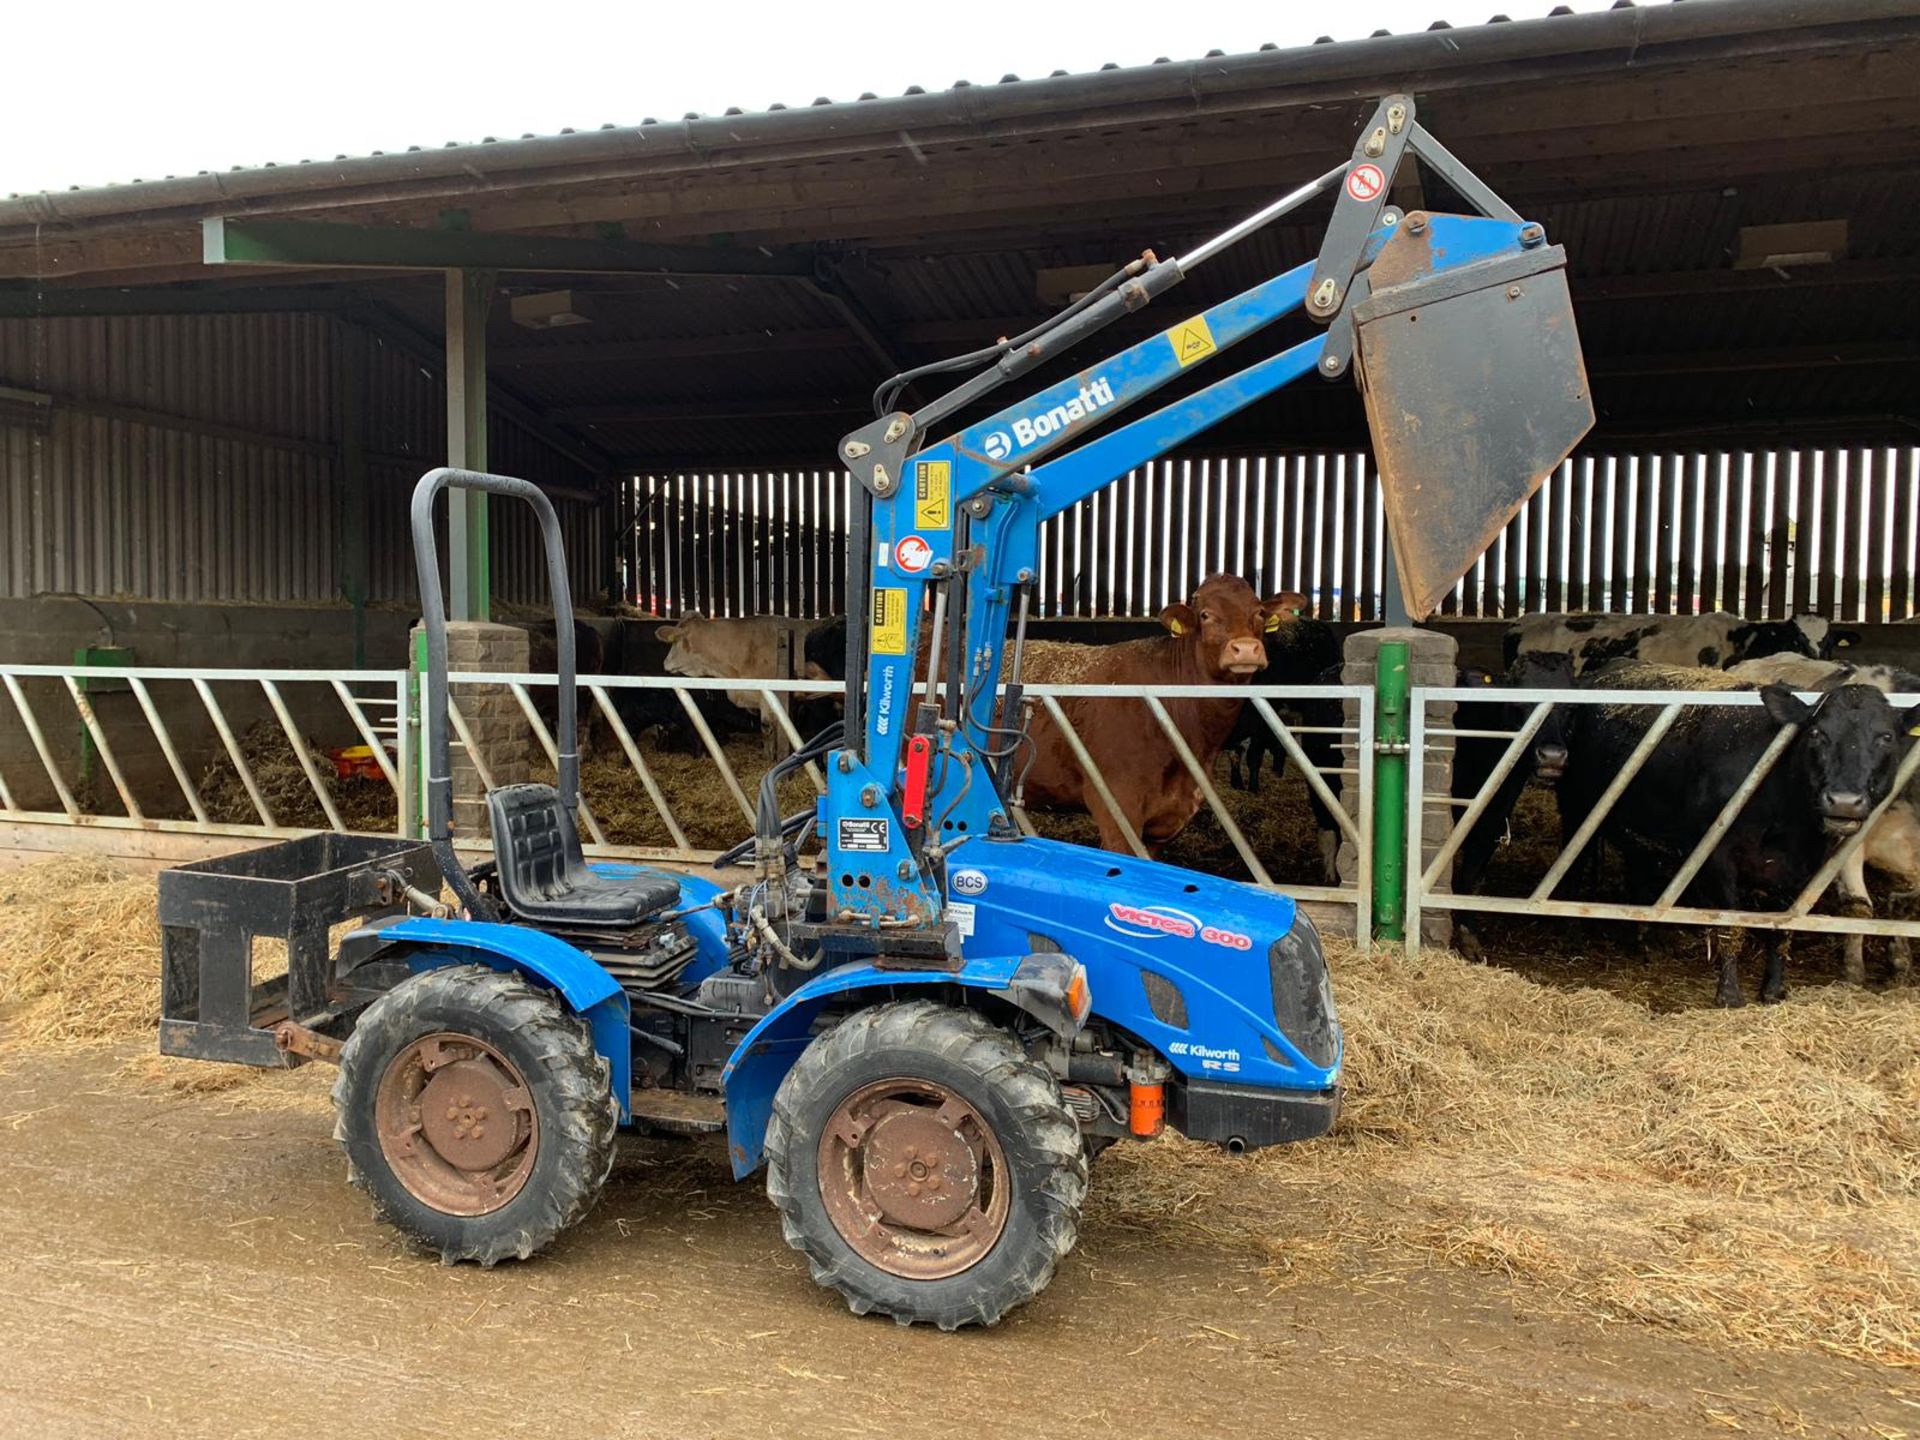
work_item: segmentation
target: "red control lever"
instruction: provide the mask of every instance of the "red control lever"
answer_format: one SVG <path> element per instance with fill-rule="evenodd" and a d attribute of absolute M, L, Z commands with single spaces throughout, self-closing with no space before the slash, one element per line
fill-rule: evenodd
<path fill-rule="evenodd" d="M 902 810 L 903 824 L 910 832 L 921 827 L 924 816 L 929 767 L 932 746 L 929 736 L 917 734 L 910 737 L 907 748 Z"/>

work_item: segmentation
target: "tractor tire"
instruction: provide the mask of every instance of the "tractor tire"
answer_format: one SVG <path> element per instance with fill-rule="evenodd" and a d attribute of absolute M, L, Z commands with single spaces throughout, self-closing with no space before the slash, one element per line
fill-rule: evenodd
<path fill-rule="evenodd" d="M 337 1138 L 347 1157 L 351 1182 L 370 1193 L 377 1216 L 449 1264 L 468 1260 L 489 1267 L 506 1258 L 527 1259 L 584 1216 L 596 1201 L 613 1163 L 618 1114 L 607 1061 L 594 1050 L 588 1024 L 553 995 L 520 977 L 476 964 L 429 970 L 399 984 L 366 1009 L 344 1046 L 334 1093 Z"/>
<path fill-rule="evenodd" d="M 1012 1035 L 973 1012 L 918 999 L 859 1011 L 810 1043 L 777 1091 L 767 1138 L 769 1195 L 780 1214 L 786 1241 L 807 1258 L 814 1280 L 841 1293 L 854 1313 L 882 1312 L 903 1325 L 926 1321 L 948 1332 L 964 1325 L 990 1325 L 1043 1290 L 1076 1240 L 1089 1171 L 1083 1139 L 1051 1073 L 1026 1055 Z"/>

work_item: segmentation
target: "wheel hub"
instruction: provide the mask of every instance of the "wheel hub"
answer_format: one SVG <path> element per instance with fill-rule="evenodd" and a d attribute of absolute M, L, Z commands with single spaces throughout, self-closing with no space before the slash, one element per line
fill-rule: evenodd
<path fill-rule="evenodd" d="M 447 1065 L 434 1074 L 419 1098 L 423 1134 L 434 1150 L 458 1168 L 469 1171 L 489 1169 L 499 1164 L 514 1147 L 517 1128 L 506 1097 L 512 1085 L 497 1067 L 485 1060 L 465 1060 Z"/>
<path fill-rule="evenodd" d="M 869 1191 L 885 1219 L 922 1230 L 950 1225 L 968 1212 L 979 1191 L 980 1167 L 973 1150 L 952 1130 L 943 1126 L 933 1115 L 921 1110 L 898 1110 L 876 1121 L 863 1149 L 864 1177 Z"/>
<path fill-rule="evenodd" d="M 1001 1146 L 980 1112 L 967 1099 L 940 1083 L 912 1076 L 870 1083 L 847 1097 L 833 1112 L 820 1139 L 817 1160 L 822 1201 L 838 1234 L 861 1258 L 891 1274 L 921 1281 L 959 1274 L 990 1252 L 1004 1231 L 1010 1207 L 1010 1176 Z"/>
<path fill-rule="evenodd" d="M 397 1180 L 416 1200 L 442 1213 L 470 1216 L 487 1214 L 508 1204 L 526 1184 L 538 1152 L 538 1124 L 531 1097 L 519 1070 L 495 1048 L 473 1037 L 441 1032 L 414 1041 L 395 1055 L 380 1080 L 375 1099 L 376 1131 L 382 1154 Z"/>

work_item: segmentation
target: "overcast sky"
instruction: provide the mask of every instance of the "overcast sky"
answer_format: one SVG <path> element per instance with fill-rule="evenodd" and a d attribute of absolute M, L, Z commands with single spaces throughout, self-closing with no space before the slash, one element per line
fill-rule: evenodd
<path fill-rule="evenodd" d="M 668 0 L 429 4 L 396 0 L 277 5 L 211 0 L 185 5 L 139 0 L 96 0 L 83 6 L 17 4 L 5 19 L 7 70 L 0 97 L 0 194 L 424 146 L 708 112 L 904 90 L 1019 76 L 1198 57 L 1215 47 L 1233 54 L 1260 46 L 1423 29 L 1438 17 L 1459 25 L 1483 23 L 1496 8 L 1517 19 L 1545 15 L 1555 0 L 1196 0 L 1175 4 L 960 0 L 937 4 L 849 0 L 675 4 Z M 1577 10 L 1605 9 L 1609 0 L 1572 0 Z"/>

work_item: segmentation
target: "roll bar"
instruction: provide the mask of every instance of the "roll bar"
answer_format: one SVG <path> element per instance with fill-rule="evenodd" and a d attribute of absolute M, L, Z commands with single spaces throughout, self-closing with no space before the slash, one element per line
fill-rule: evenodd
<path fill-rule="evenodd" d="M 475 918 L 491 918 L 495 908 L 478 894 L 460 863 L 452 843 L 447 621 L 434 526 L 434 504 L 440 492 L 447 489 L 475 490 L 527 500 L 538 516 L 546 558 L 556 631 L 557 726 L 557 788 L 562 805 L 569 815 L 577 810 L 579 799 L 575 640 L 570 585 L 561 530 L 551 500 L 531 482 L 507 476 L 443 467 L 427 472 L 416 485 L 411 502 L 411 526 L 428 654 L 426 697 L 428 831 L 434 854 L 451 888 Z"/>

